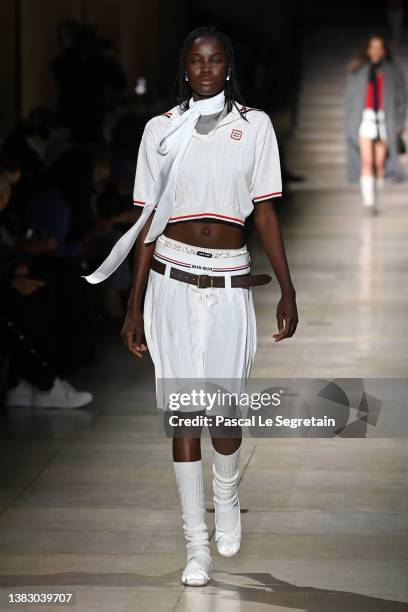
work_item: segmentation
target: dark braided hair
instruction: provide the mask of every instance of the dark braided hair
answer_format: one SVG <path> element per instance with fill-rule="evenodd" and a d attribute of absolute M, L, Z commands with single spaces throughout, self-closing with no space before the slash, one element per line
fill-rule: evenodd
<path fill-rule="evenodd" d="M 235 106 L 243 118 L 247 121 L 244 113 L 236 106 L 236 100 L 243 106 L 245 103 L 239 85 L 236 71 L 233 46 L 231 40 L 227 35 L 220 31 L 213 25 L 207 25 L 192 30 L 185 38 L 182 45 L 179 57 L 179 61 L 176 80 L 174 84 L 174 91 L 178 104 L 183 111 L 189 109 L 189 100 L 193 94 L 189 84 L 184 78 L 186 69 L 186 57 L 188 52 L 196 39 L 200 37 L 209 37 L 216 38 L 223 46 L 229 62 L 230 68 L 230 79 L 225 81 L 224 91 L 228 112 L 231 112 L 233 106 Z"/>

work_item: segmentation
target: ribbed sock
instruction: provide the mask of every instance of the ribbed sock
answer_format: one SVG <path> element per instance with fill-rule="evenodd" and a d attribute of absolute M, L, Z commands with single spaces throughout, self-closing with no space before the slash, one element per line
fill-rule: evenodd
<path fill-rule="evenodd" d="M 376 176 L 375 181 L 375 185 L 376 191 L 382 191 L 384 188 L 385 183 L 384 181 L 384 177 L 382 176 Z"/>
<path fill-rule="evenodd" d="M 360 175 L 360 187 L 363 201 L 366 206 L 374 206 L 375 202 L 375 179 L 373 175 Z"/>
<path fill-rule="evenodd" d="M 237 523 L 237 516 L 236 511 L 238 503 L 238 487 L 240 447 L 234 453 L 227 455 L 219 453 L 213 446 L 213 469 L 214 477 L 213 481 L 214 501 L 216 506 L 217 518 L 217 524 L 222 530 L 233 530 Z"/>
<path fill-rule="evenodd" d="M 204 488 L 202 468 L 202 459 L 197 461 L 177 462 L 173 462 L 180 498 L 183 522 L 183 528 L 186 541 L 187 558 L 187 562 L 195 558 L 207 573 L 211 567 L 211 557 L 208 536 L 208 531 L 205 519 L 204 494 Z"/>

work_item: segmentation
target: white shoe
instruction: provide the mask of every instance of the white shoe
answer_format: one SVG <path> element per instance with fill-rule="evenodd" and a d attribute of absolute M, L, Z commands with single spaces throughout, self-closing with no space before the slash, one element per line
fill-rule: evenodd
<path fill-rule="evenodd" d="M 377 216 L 379 213 L 379 209 L 376 203 L 375 205 L 364 205 L 365 216 L 371 217 L 372 216 Z"/>
<path fill-rule="evenodd" d="M 182 574 L 181 579 L 182 583 L 187 586 L 205 586 L 210 580 L 210 576 L 209 574 L 212 568 L 212 563 L 210 555 L 203 554 L 203 550 L 200 555 L 192 558 L 188 562 Z"/>
<path fill-rule="evenodd" d="M 7 406 L 18 406 L 31 407 L 33 398 L 33 387 L 27 380 L 21 379 L 17 386 L 7 391 L 5 402 Z"/>
<path fill-rule="evenodd" d="M 217 549 L 220 555 L 227 557 L 234 556 L 239 551 L 240 547 L 242 530 L 241 526 L 240 505 L 238 498 L 232 510 L 237 516 L 237 520 L 235 528 L 231 530 L 222 530 L 218 524 L 217 526 L 217 512 L 216 510 L 215 519 L 216 524 L 215 539 Z"/>
<path fill-rule="evenodd" d="M 48 391 L 42 391 L 38 389 L 33 389 L 33 397 L 32 406 L 38 408 L 46 408 L 50 407 L 61 408 L 78 408 L 88 404 L 93 400 L 92 394 L 88 392 L 82 392 L 78 391 L 67 381 L 56 377 L 53 387 Z"/>
<path fill-rule="evenodd" d="M 240 506 L 236 484 L 238 479 L 238 472 L 231 478 L 222 478 L 216 471 L 213 465 L 214 480 L 213 481 L 214 493 L 217 489 L 217 483 L 226 485 L 234 490 L 232 497 L 230 499 L 222 500 L 217 498 L 216 494 L 214 495 L 215 521 L 215 535 L 214 539 L 216 543 L 217 549 L 220 555 L 227 557 L 233 556 L 239 551 L 240 547 L 242 531 L 241 524 Z M 234 526 L 226 529 L 225 524 Z"/>

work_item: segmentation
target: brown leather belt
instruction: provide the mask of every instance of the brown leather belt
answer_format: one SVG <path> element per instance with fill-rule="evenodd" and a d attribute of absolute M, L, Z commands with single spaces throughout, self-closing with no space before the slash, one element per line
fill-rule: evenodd
<path fill-rule="evenodd" d="M 170 272 L 170 278 L 195 285 L 199 288 L 206 288 L 210 287 L 219 288 L 225 288 L 225 276 L 213 276 L 206 274 L 194 274 L 181 270 L 177 268 L 171 267 Z M 271 281 L 272 277 L 266 274 L 255 275 L 247 274 L 235 275 L 230 276 L 231 280 L 231 287 L 247 287 L 267 284 Z M 151 265 L 151 269 L 161 274 L 165 274 L 166 265 L 153 257 Z"/>

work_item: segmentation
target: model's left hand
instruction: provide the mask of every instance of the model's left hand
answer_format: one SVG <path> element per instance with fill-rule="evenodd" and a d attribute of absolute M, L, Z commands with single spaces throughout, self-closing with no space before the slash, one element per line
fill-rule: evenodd
<path fill-rule="evenodd" d="M 298 316 L 295 296 L 287 295 L 289 296 L 282 295 L 277 307 L 277 312 L 276 314 L 279 332 L 273 335 L 276 343 L 283 339 L 288 338 L 294 335 L 298 322 Z"/>

